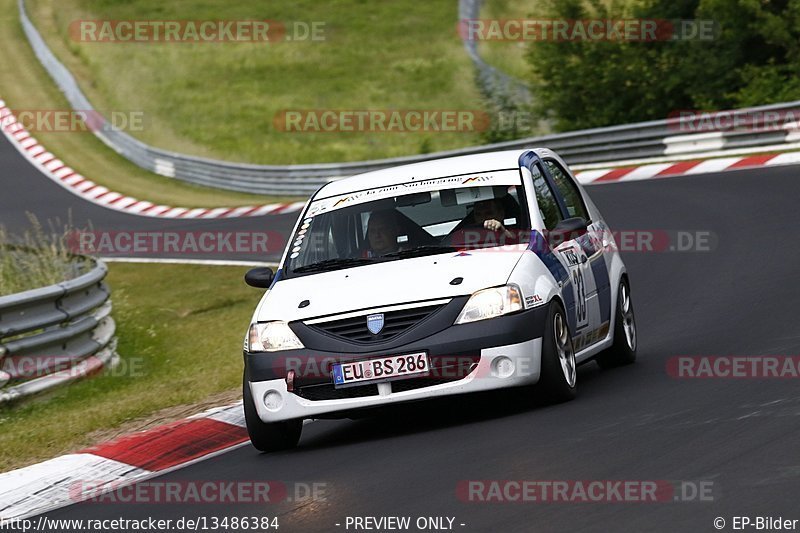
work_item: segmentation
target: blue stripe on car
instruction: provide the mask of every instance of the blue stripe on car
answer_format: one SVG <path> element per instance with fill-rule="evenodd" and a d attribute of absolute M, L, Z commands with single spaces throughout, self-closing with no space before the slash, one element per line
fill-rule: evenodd
<path fill-rule="evenodd" d="M 557 282 L 564 282 L 569 281 L 569 275 L 566 269 L 553 252 L 544 236 L 536 230 L 532 230 L 530 242 L 527 249 L 533 251 L 551 273 Z"/>
<path fill-rule="evenodd" d="M 557 282 L 562 283 L 561 294 L 564 300 L 568 322 L 571 331 L 575 331 L 577 324 L 575 313 L 575 299 L 568 271 L 559 260 L 542 234 L 534 229 L 531 234 L 531 239 L 527 250 L 533 251 L 551 273 Z"/>
<path fill-rule="evenodd" d="M 282 269 L 278 269 L 274 276 L 271 284 L 269 288 L 270 289 L 272 289 L 282 276 Z"/>

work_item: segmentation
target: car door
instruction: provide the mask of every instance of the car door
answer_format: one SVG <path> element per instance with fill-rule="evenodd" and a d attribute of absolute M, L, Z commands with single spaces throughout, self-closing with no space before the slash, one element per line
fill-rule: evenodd
<path fill-rule="evenodd" d="M 538 207 L 544 226 L 545 233 L 541 245 L 532 241 L 533 249 L 549 270 L 559 285 L 566 309 L 566 314 L 574 341 L 583 334 L 588 324 L 588 315 L 585 296 L 584 271 L 581 261 L 584 256 L 581 252 L 581 247 L 573 240 L 561 240 L 557 229 L 565 217 L 554 184 L 545 171 L 543 163 L 537 159 L 528 165 L 532 177 L 533 187 Z"/>
<path fill-rule="evenodd" d="M 587 232 L 566 241 L 559 247 L 559 251 L 566 256 L 571 268 L 570 272 L 576 301 L 576 316 L 575 349 L 578 351 L 603 339 L 607 331 L 610 314 L 609 287 L 608 273 L 605 262 L 604 249 L 599 240 L 584 200 L 574 180 L 558 161 L 547 158 L 543 160 L 545 170 L 551 181 L 564 218 L 582 217 L 589 225 Z"/>

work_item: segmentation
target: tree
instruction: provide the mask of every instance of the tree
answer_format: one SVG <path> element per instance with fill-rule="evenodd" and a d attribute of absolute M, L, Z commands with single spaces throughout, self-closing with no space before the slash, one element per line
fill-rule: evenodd
<path fill-rule="evenodd" d="M 612 20 L 626 19 L 713 20 L 716 30 L 713 40 L 603 41 L 529 42 L 528 59 L 532 69 L 531 83 L 537 111 L 550 117 L 558 130 L 578 129 L 664 118 L 677 111 L 689 109 L 714 110 L 792 100 L 800 97 L 800 0 L 632 0 L 628 2 L 595 0 L 547 0 L 536 18 L 579 20 L 595 19 Z"/>

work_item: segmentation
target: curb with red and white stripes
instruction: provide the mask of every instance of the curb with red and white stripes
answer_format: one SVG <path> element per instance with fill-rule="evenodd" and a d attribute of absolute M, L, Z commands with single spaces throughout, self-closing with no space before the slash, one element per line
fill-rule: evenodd
<path fill-rule="evenodd" d="M 150 217 L 192 219 L 206 219 L 248 217 L 283 214 L 296 212 L 304 207 L 305 202 L 277 203 L 256 206 L 205 208 L 190 208 L 159 205 L 124 195 L 97 184 L 86 178 L 67 165 L 44 147 L 24 127 L 0 98 L 0 128 L 11 143 L 23 156 L 46 176 L 66 189 L 84 199 L 100 206 L 131 214 Z"/>
<path fill-rule="evenodd" d="M 74 453 L 65 455 L 23 468 L 0 474 L 0 521 L 27 518 L 81 501 L 80 487 L 90 483 L 93 487 L 91 497 L 96 497 L 105 488 L 110 491 L 133 483 L 142 481 L 214 456 L 249 442 L 245 424 L 242 402 L 233 405 L 212 409 L 189 418 L 118 438 Z"/>
<path fill-rule="evenodd" d="M 151 217 L 193 219 L 205 219 L 247 217 L 292 213 L 300 210 L 306 205 L 304 201 L 289 203 L 276 203 L 257 206 L 205 208 L 189 208 L 158 205 L 112 191 L 89 180 L 75 171 L 42 146 L 23 126 L 1 99 L 0 101 L 0 129 L 21 154 L 45 175 L 71 192 L 86 200 L 101 206 L 130 214 Z M 581 164 L 573 168 L 578 181 L 585 185 L 622 182 L 721 172 L 766 166 L 800 164 L 800 151 L 791 152 L 748 155 L 725 156 L 726 152 L 718 152 L 705 158 L 664 162 L 612 163 L 602 164 L 604 168 L 580 170 Z"/>
<path fill-rule="evenodd" d="M 723 172 L 768 166 L 789 165 L 800 163 L 800 150 L 795 152 L 743 155 L 705 159 L 695 159 L 679 161 L 626 165 L 608 165 L 615 167 L 589 170 L 580 170 L 575 172 L 576 179 L 584 185 L 632 181 Z"/>

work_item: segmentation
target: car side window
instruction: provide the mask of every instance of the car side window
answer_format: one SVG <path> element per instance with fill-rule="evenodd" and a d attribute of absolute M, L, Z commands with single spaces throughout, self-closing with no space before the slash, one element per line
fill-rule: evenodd
<path fill-rule="evenodd" d="M 569 218 L 576 217 L 580 217 L 590 222 L 589 215 L 577 186 L 561 167 L 559 164 L 552 160 L 546 160 L 545 163 L 566 206 Z"/>
<path fill-rule="evenodd" d="M 541 216 L 547 230 L 553 230 L 562 218 L 557 202 L 538 164 L 532 167 L 532 176 L 535 193 Z"/>

